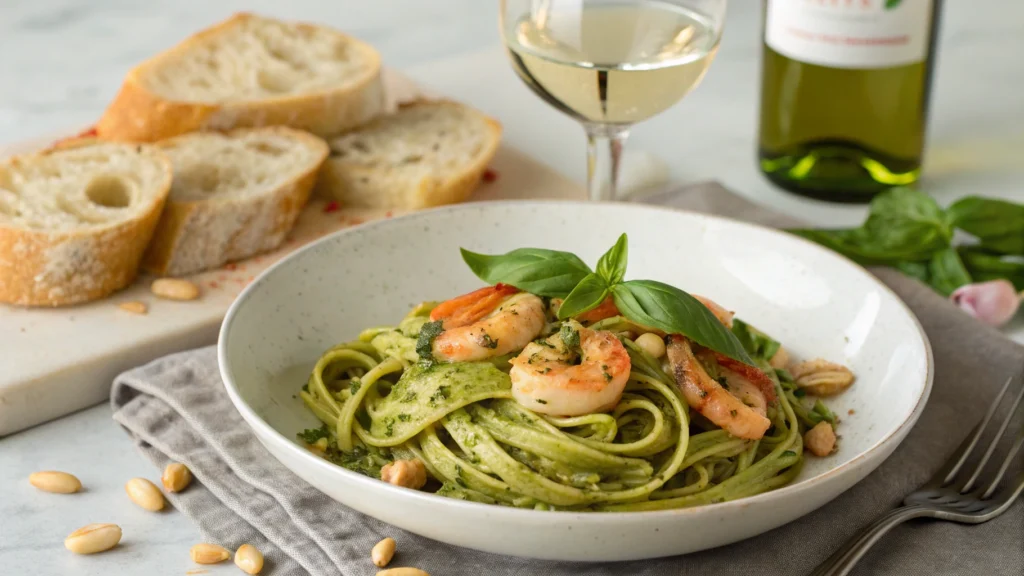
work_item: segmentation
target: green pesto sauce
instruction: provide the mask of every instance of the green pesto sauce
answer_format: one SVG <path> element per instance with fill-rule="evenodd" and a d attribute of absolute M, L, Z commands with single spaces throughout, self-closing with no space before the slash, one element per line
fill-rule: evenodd
<path fill-rule="evenodd" d="M 376 401 L 368 410 L 371 422 L 369 431 L 381 445 L 392 446 L 402 443 L 451 412 L 461 407 L 489 398 L 511 398 L 511 382 L 509 376 L 490 363 L 437 363 L 430 366 L 416 364 L 406 370 L 387 396 Z"/>

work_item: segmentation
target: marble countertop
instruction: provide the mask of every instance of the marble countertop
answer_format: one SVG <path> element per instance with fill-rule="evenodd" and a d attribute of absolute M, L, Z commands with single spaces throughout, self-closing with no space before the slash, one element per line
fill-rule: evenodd
<path fill-rule="evenodd" d="M 124 73 L 138 61 L 239 9 L 329 24 L 371 42 L 382 52 L 385 62 L 438 91 L 469 102 L 501 118 L 525 108 L 524 121 L 506 123 L 506 142 L 531 154 L 582 183 L 584 172 L 584 142 L 579 127 L 531 96 L 509 71 L 499 47 L 495 3 L 478 0 L 391 0 L 376 2 L 349 0 L 218 0 L 4 0 L 0 25 L 0 142 L 12 142 L 71 130 L 92 123 L 115 92 Z M 136 475 L 156 479 L 159 473 L 132 448 L 102 405 L 0 440 L 0 518 L 0 565 L 4 574 L 183 574 L 194 567 L 186 551 L 200 536 L 188 520 L 173 510 L 155 516 L 131 505 L 123 492 L 124 481 Z M 994 0 L 945 3 L 923 186 L 944 203 L 967 193 L 1024 199 L 1024 68 L 1018 61 L 1024 50 L 1024 4 Z M 704 83 L 686 100 L 657 119 L 635 128 L 629 144 L 636 158 L 657 158 L 675 184 L 715 178 L 748 197 L 820 224 L 843 225 L 859 221 L 865 212 L 862 207 L 836 206 L 800 199 L 774 189 L 757 173 L 754 156 L 761 1 L 732 0 L 722 48 Z M 62 539 L 81 524 L 108 521 L 113 513 L 126 531 L 120 548 L 98 557 L 79 557 L 63 551 Z M 74 497 L 42 494 L 27 484 L 28 473 L 45 468 L 76 472 L 88 489 Z M 209 574 L 238 574 L 234 566 L 215 566 Z"/>

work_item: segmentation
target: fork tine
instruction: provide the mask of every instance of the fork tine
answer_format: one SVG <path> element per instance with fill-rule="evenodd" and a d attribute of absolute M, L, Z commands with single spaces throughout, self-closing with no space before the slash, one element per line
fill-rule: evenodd
<path fill-rule="evenodd" d="M 1010 465 L 1012 460 L 1024 444 L 1024 430 L 1022 430 L 1011 448 L 1009 453 L 1003 462 L 995 477 L 991 482 L 983 494 L 982 499 L 988 499 L 995 490 L 1005 474 Z"/>
<path fill-rule="evenodd" d="M 1024 397 L 1024 386 L 1022 386 L 1020 391 L 1017 395 L 1009 412 L 1003 421 L 995 435 L 991 441 L 982 458 L 965 484 L 961 489 L 961 493 L 965 493 L 969 492 L 973 489 L 974 485 L 997 446 L 1010 423 L 1013 419 L 1021 402 Z"/>
<path fill-rule="evenodd" d="M 970 455 L 979 440 L 1005 394 L 1009 388 L 1013 378 L 1011 376 L 1006 382 L 1001 390 L 990 406 L 984 418 L 974 429 L 972 433 L 958 448 L 956 452 L 952 455 L 947 463 L 948 469 L 939 473 L 943 475 L 939 484 L 944 487 L 952 482 Z"/>

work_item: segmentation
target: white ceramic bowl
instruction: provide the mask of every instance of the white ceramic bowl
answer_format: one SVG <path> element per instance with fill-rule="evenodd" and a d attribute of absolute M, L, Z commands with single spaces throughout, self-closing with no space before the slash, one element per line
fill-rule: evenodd
<path fill-rule="evenodd" d="M 720 218 L 640 205 L 563 202 L 470 203 L 367 224 L 332 235 L 288 257 L 259 277 L 233 304 L 223 324 L 219 344 L 220 369 L 230 397 L 259 440 L 287 468 L 339 502 L 398 527 L 445 542 L 491 552 L 548 559 L 595 561 L 638 559 L 687 553 L 737 541 L 788 523 L 830 501 L 874 470 L 901 442 L 924 408 L 932 380 L 931 351 L 921 327 L 902 301 L 863 269 L 823 248 L 781 232 Z M 573 251 L 592 265 L 623 231 L 629 234 L 628 278 L 656 279 L 710 297 L 780 340 L 798 357 L 823 357 L 848 364 L 858 376 L 854 386 L 828 403 L 842 419 L 840 451 L 824 459 L 810 457 L 798 480 L 784 488 L 746 499 L 680 510 L 621 513 L 578 513 L 523 510 L 459 501 L 400 488 L 342 469 L 309 453 L 295 441 L 297 431 L 320 424 L 294 396 L 322 351 L 336 343 L 354 338 L 362 328 L 396 322 L 418 301 L 452 297 L 482 285 L 461 260 L 458 247 L 491 254 L 529 246 Z"/>

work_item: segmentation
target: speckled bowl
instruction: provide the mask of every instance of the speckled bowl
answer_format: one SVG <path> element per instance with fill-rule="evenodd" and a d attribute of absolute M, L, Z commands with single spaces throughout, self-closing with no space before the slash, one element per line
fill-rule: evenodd
<path fill-rule="evenodd" d="M 924 408 L 932 380 L 932 355 L 922 328 L 904 304 L 870 274 L 834 253 L 785 233 L 725 219 L 640 205 L 563 202 L 469 203 L 371 223 L 334 234 L 293 254 L 267 271 L 243 292 L 228 312 L 219 338 L 219 362 L 225 386 L 235 406 L 270 453 L 304 480 L 343 504 L 404 529 L 445 542 L 491 552 L 550 559 L 597 561 L 636 559 L 688 553 L 751 537 L 796 519 L 833 499 L 876 468 L 902 441 Z M 592 264 L 622 231 L 630 234 L 628 277 L 660 280 L 712 298 L 778 338 L 798 357 L 823 357 L 847 363 L 859 377 L 855 385 L 828 403 L 842 418 L 840 451 L 824 459 L 810 457 L 796 482 L 775 491 L 740 500 L 680 510 L 622 513 L 571 513 L 512 509 L 461 501 L 400 488 L 347 471 L 309 453 L 295 441 L 297 431 L 320 424 L 294 396 L 320 354 L 331 345 L 354 338 L 363 327 L 397 322 L 417 301 L 448 298 L 481 286 L 459 257 L 459 246 L 491 254 L 527 246 L 571 250 Z"/>

